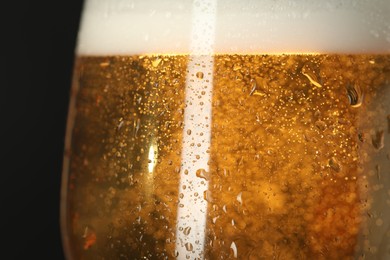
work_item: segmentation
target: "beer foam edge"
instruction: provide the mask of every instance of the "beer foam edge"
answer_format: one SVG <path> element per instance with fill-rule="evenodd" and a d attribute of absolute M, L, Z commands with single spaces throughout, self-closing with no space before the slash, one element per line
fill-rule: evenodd
<path fill-rule="evenodd" d="M 293 53 L 349 53 L 354 54 L 373 53 L 377 54 L 390 53 L 390 1 L 383 0 L 310 1 L 306 0 L 298 1 L 281 0 L 277 1 L 267 0 L 260 1 L 244 0 L 228 0 L 226 1 L 217 1 L 217 8 L 215 13 L 216 27 L 213 54 L 270 54 Z M 87 0 L 85 4 L 79 31 L 76 53 L 80 55 L 134 55 L 157 54 L 194 54 L 190 51 L 192 26 L 191 21 L 193 7 L 198 1 L 187 1 L 169 0 L 163 1 Z"/>

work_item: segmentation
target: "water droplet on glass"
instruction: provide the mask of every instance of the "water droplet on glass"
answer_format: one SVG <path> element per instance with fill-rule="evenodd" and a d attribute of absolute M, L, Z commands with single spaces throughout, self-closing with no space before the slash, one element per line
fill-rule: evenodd
<path fill-rule="evenodd" d="M 138 117 L 138 119 L 134 121 L 134 131 L 133 129 L 134 133 L 135 138 L 136 137 L 138 133 L 140 126 L 140 121 L 141 121 Z"/>
<path fill-rule="evenodd" d="M 196 76 L 198 79 L 203 79 L 204 75 L 204 73 L 202 72 L 198 72 L 197 71 Z"/>
<path fill-rule="evenodd" d="M 382 226 L 383 224 L 383 220 L 379 218 L 376 220 L 376 225 L 378 226 Z"/>
<path fill-rule="evenodd" d="M 363 101 L 363 100 L 364 95 L 359 85 L 354 85 L 348 84 L 346 88 L 347 90 L 347 94 L 349 102 L 352 108 L 353 107 L 360 107 Z"/>
<path fill-rule="evenodd" d="M 237 251 L 237 247 L 235 243 L 236 242 L 232 242 L 230 248 L 232 251 L 234 259 L 235 258 L 237 258 L 238 252 Z"/>
<path fill-rule="evenodd" d="M 381 170 L 380 165 L 376 165 L 375 168 L 377 176 L 377 179 L 380 180 L 381 178 Z"/>
<path fill-rule="evenodd" d="M 329 161 L 329 166 L 336 172 L 340 172 L 341 168 L 339 163 L 335 157 L 332 157 Z"/>
<path fill-rule="evenodd" d="M 85 251 L 86 250 L 93 246 L 96 242 L 97 237 L 95 232 L 94 229 L 88 226 L 86 226 L 84 230 L 83 239 L 84 237 L 84 243 L 83 247 Z"/>
<path fill-rule="evenodd" d="M 202 178 L 206 180 L 209 180 L 209 174 L 206 170 L 205 172 L 205 169 L 198 169 L 196 172 L 196 176 L 200 178 Z"/>
<path fill-rule="evenodd" d="M 209 190 L 205 190 L 203 196 L 204 194 L 204 200 L 205 200 L 211 203 L 212 202 L 212 198 L 211 193 Z"/>
<path fill-rule="evenodd" d="M 310 69 L 305 66 L 303 67 L 302 68 L 301 73 L 305 76 L 307 77 L 310 82 L 310 83 L 319 88 L 323 87 L 322 86 L 319 82 L 319 80 L 318 80 L 316 75 L 311 71 L 310 70 Z"/>
<path fill-rule="evenodd" d="M 192 243 L 188 243 L 188 241 L 185 245 L 187 251 L 192 251 L 193 250 L 193 246 Z"/>
<path fill-rule="evenodd" d="M 191 227 L 186 227 L 183 232 L 185 235 L 189 235 L 191 231 Z"/>
<path fill-rule="evenodd" d="M 241 205 L 242 203 L 242 192 L 240 192 L 237 196 L 237 200 Z"/>
<path fill-rule="evenodd" d="M 162 59 L 160 58 L 156 58 L 156 59 L 152 61 L 153 68 L 154 67 L 160 66 L 158 65 L 161 63 Z"/>
<path fill-rule="evenodd" d="M 189 134 L 190 136 L 192 132 L 189 128 L 187 131 L 188 136 Z"/>
<path fill-rule="evenodd" d="M 379 132 L 378 130 L 374 136 L 372 136 L 372 143 L 374 147 L 378 150 L 382 149 L 384 146 L 384 132 L 383 130 L 379 130 Z"/>

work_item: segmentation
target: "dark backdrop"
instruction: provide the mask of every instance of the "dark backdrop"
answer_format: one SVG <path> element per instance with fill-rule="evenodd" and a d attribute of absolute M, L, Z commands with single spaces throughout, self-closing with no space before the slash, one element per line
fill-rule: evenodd
<path fill-rule="evenodd" d="M 65 131 L 75 45 L 82 5 L 82 1 L 69 0 L 57 1 L 49 0 L 37 1 L 19 0 L 17 1 L 2 1 L 1 14 L 1 40 L 3 48 L 1 58 L 0 117 L 0 134 L 1 139 L 0 148 L 0 198 L 1 202 L 0 213 L 0 234 L 2 241 L 0 259 L 64 259 L 59 228 L 59 209 L 61 173 Z"/>

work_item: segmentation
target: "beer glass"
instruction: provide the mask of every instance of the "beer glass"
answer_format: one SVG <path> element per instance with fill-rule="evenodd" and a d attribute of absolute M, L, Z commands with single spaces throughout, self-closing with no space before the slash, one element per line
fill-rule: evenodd
<path fill-rule="evenodd" d="M 390 3 L 386 0 L 331 0 L 327 1 L 259 0 L 164 0 L 85 0 L 77 46 L 65 149 L 61 205 L 63 243 L 67 259 L 390 259 Z"/>

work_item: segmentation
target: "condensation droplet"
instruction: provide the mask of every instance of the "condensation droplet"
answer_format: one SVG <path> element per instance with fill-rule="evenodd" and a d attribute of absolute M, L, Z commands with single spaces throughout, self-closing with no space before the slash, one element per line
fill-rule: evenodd
<path fill-rule="evenodd" d="M 381 179 L 381 169 L 380 165 L 376 165 L 375 168 L 378 181 L 379 180 Z"/>
<path fill-rule="evenodd" d="M 339 163 L 335 157 L 332 157 L 329 161 L 329 166 L 336 172 L 340 172 L 341 168 Z"/>
<path fill-rule="evenodd" d="M 239 203 L 242 204 L 242 192 L 240 192 L 237 196 L 236 198 Z"/>
<path fill-rule="evenodd" d="M 212 201 L 211 191 L 207 190 L 205 190 L 203 194 L 204 196 L 204 200 L 206 200 L 206 201 L 211 203 Z"/>
<path fill-rule="evenodd" d="M 188 136 L 189 134 L 190 136 L 192 132 L 189 128 L 187 131 Z"/>
<path fill-rule="evenodd" d="M 135 121 L 134 122 L 134 136 L 136 137 L 138 133 L 140 126 L 141 123 L 139 118 Z"/>
<path fill-rule="evenodd" d="M 208 181 L 209 179 L 209 173 L 204 169 L 198 169 L 196 172 L 196 176 L 200 178 L 202 178 Z"/>
<path fill-rule="evenodd" d="M 235 242 L 232 242 L 230 246 L 231 251 L 232 249 L 233 257 L 236 258 L 237 258 L 238 254 L 237 246 L 236 246 Z"/>
<path fill-rule="evenodd" d="M 348 84 L 346 88 L 347 90 L 347 94 L 349 102 L 352 108 L 353 107 L 360 107 L 363 101 L 363 100 L 364 95 L 359 85 L 354 85 Z"/>
<path fill-rule="evenodd" d="M 159 66 L 160 62 L 161 64 L 162 59 L 160 58 L 156 58 L 156 59 L 152 61 L 152 66 L 155 67 Z"/>
<path fill-rule="evenodd" d="M 193 246 L 192 243 L 188 243 L 188 241 L 185 245 L 187 251 L 192 251 L 193 250 Z"/>
<path fill-rule="evenodd" d="M 376 220 L 376 225 L 378 226 L 382 226 L 383 224 L 383 220 L 379 218 L 379 219 Z"/>
<path fill-rule="evenodd" d="M 307 77 L 310 82 L 310 83 L 319 88 L 323 87 L 322 86 L 319 82 L 319 81 L 314 73 L 304 66 L 305 67 L 302 67 L 301 73 L 305 76 Z"/>
<path fill-rule="evenodd" d="M 189 235 L 191 231 L 191 227 L 186 227 L 183 232 L 185 235 Z"/>
<path fill-rule="evenodd" d="M 382 149 L 384 146 L 384 132 L 383 130 L 379 130 L 379 132 L 378 130 L 374 136 L 372 136 L 372 143 L 374 147 L 378 150 Z"/>
<path fill-rule="evenodd" d="M 87 225 L 84 229 L 84 235 L 83 233 L 84 243 L 83 248 L 86 250 L 93 246 L 96 243 L 97 237 L 95 232 L 94 229 L 88 226 Z"/>
<path fill-rule="evenodd" d="M 204 75 L 204 73 L 202 72 L 198 72 L 197 71 L 196 76 L 198 79 L 203 79 Z"/>

